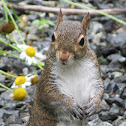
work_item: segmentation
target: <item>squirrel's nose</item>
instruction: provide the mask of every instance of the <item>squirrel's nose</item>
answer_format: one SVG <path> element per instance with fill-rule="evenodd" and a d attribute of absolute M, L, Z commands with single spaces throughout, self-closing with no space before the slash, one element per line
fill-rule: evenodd
<path fill-rule="evenodd" d="M 60 51 L 59 52 L 59 57 L 61 61 L 67 61 L 69 57 L 70 53 L 68 51 L 64 51 L 62 50 Z"/>

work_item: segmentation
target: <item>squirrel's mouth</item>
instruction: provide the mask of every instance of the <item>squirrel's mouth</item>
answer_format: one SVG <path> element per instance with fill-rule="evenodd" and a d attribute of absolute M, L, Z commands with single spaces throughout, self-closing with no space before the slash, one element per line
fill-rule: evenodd
<path fill-rule="evenodd" d="M 70 52 L 69 51 L 59 50 L 61 51 L 57 51 L 56 55 L 57 59 L 57 61 L 61 63 L 63 65 L 65 65 L 69 64 L 70 60 L 71 62 L 72 57 Z"/>

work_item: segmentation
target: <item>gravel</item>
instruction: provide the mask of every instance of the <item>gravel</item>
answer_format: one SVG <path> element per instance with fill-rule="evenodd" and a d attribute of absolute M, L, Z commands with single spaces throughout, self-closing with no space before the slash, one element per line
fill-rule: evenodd
<path fill-rule="evenodd" d="M 99 62 L 102 76 L 104 82 L 105 92 L 100 107 L 97 112 L 97 113 L 90 117 L 88 126 L 126 126 L 126 27 L 112 20 L 107 17 L 93 17 L 92 15 L 89 28 L 89 32 L 88 39 L 90 43 L 91 47 L 96 53 L 98 57 Z M 10 98 L 11 92 L 4 89 L 0 87 L 0 126 L 25 126 L 27 121 L 28 121 L 30 110 L 32 106 L 33 102 L 33 94 L 35 85 L 26 88 L 28 93 L 28 94 L 24 101 L 16 101 Z M 29 21 L 28 25 L 25 30 L 26 32 L 22 31 L 23 39 L 28 42 L 28 44 L 35 46 L 42 54 L 47 54 L 50 44 L 51 38 L 52 33 L 53 35 L 54 28 L 50 27 L 43 32 L 36 27 L 38 26 L 31 26 L 30 23 L 36 19 L 40 19 L 41 12 L 34 13 L 36 12 L 27 12 L 28 17 Z M 22 61 L 16 59 L 11 56 L 7 55 L 4 56 L 0 55 L 0 69 L 6 72 L 11 72 L 15 74 L 20 75 L 31 73 L 33 73 L 33 68 L 28 65 Z M 115 0 L 117 1 L 109 0 L 104 1 L 100 0 L 80 0 L 80 2 L 86 3 L 90 2 L 90 6 L 98 9 L 109 8 L 125 8 L 126 4 L 126 1 L 122 0 Z M 4 75 L 0 74 L 0 83 L 2 83 L 9 87 L 13 84 L 14 78 L 9 78 Z M 19 57 L 19 54 L 15 51 L 13 51 L 10 47 L 0 43 L 0 49 L 12 52 Z M 33 0 L 25 0 L 25 4 L 42 4 L 42 0 L 36 0 L 37 3 Z M 44 18 L 51 20 L 56 23 L 56 15 L 51 15 L 51 17 L 45 13 Z M 77 20 L 81 20 L 80 16 L 72 15 L 74 16 L 67 16 L 68 19 Z M 17 40 L 20 40 L 16 30 L 10 34 Z M 6 41 L 11 40 L 5 36 L 0 35 L 0 38 Z M 125 15 L 118 15 L 115 17 L 119 17 L 126 21 Z M 41 70 L 36 67 L 38 75 L 40 75 Z M 1 11 L 0 13 L 0 19 L 3 19 Z M 69 6 L 65 4 L 61 6 Z"/>

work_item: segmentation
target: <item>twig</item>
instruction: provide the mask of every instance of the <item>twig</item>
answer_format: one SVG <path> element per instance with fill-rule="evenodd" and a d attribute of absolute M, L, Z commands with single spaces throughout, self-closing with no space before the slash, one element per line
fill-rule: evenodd
<path fill-rule="evenodd" d="M 85 9 L 90 10 L 92 11 L 100 14 L 110 18 L 124 25 L 126 25 L 126 22 L 122 20 L 120 20 L 120 19 L 113 16 L 107 13 L 100 11 L 101 10 L 91 8 L 82 4 L 81 4 L 67 0 L 62 0 L 65 2 L 69 4 L 71 4 Z"/>
<path fill-rule="evenodd" d="M 50 7 L 35 5 L 29 5 L 17 4 L 9 3 L 14 9 L 21 10 L 26 11 L 24 10 L 33 11 L 45 12 L 52 13 L 56 13 L 56 15 L 59 11 L 59 8 Z M 91 10 L 78 9 L 74 9 L 62 8 L 62 10 L 63 14 L 68 15 L 72 14 L 77 15 L 87 14 L 87 12 L 90 12 L 91 15 L 100 15 L 99 13 L 95 12 L 94 12 Z M 117 15 L 126 14 L 126 9 L 101 9 L 100 11 L 104 12 L 105 13 L 113 15 Z M 0 2 L 0 5 L 2 5 L 2 2 Z"/>

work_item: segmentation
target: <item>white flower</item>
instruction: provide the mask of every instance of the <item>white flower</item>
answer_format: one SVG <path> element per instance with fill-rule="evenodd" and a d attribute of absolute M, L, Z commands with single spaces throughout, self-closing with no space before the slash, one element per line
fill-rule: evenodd
<path fill-rule="evenodd" d="M 20 54 L 20 58 L 24 60 L 30 65 L 33 64 L 31 63 L 37 64 L 37 58 L 41 59 L 40 58 L 42 59 L 40 60 L 45 60 L 46 58 L 46 56 L 40 53 L 36 52 L 36 51 L 32 46 L 24 45 L 18 45 L 16 46 L 22 50 L 22 53 Z"/>
<path fill-rule="evenodd" d="M 28 86 L 30 86 L 33 82 L 33 81 L 37 82 L 37 78 L 36 80 L 37 76 L 35 75 L 29 75 L 25 76 L 20 76 L 16 78 L 12 86 L 10 87 L 12 88 L 16 88 L 20 87 L 25 88 Z M 35 79 L 35 80 L 34 81 L 34 79 Z"/>

